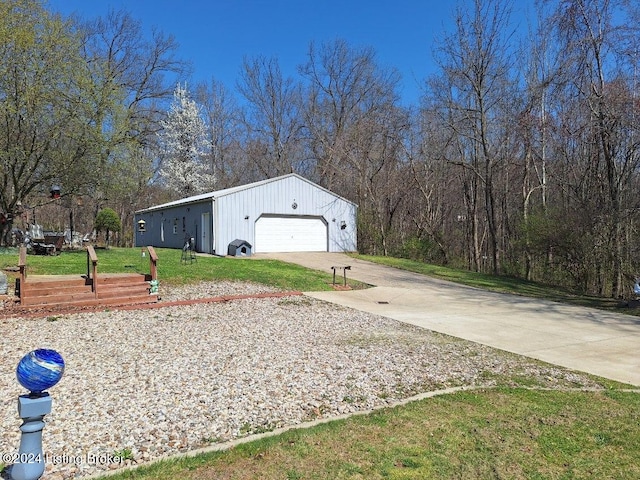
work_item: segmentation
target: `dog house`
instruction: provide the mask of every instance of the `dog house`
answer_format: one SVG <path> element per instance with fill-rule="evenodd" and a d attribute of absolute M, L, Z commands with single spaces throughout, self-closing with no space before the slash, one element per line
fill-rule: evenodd
<path fill-rule="evenodd" d="M 245 240 L 237 239 L 229 243 L 227 255 L 232 256 L 250 256 L 252 247 L 250 243 Z"/>

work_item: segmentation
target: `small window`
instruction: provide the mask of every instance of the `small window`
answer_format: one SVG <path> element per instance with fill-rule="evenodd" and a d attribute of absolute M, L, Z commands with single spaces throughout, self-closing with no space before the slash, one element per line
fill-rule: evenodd
<path fill-rule="evenodd" d="M 177 234 L 178 232 L 178 227 L 175 223 L 173 226 L 173 234 Z"/>

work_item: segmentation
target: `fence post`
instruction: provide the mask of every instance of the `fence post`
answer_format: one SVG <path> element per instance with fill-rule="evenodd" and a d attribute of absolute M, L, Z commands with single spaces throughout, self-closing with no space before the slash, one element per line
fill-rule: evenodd
<path fill-rule="evenodd" d="M 98 259 L 93 246 L 89 245 L 85 248 L 87 248 L 87 274 L 92 281 L 92 289 L 94 293 L 94 297 L 98 298 L 97 277 L 97 267 Z"/>
<path fill-rule="evenodd" d="M 147 249 L 149 254 L 150 264 L 150 268 L 151 280 L 157 280 L 157 265 L 158 257 L 155 251 L 153 246 L 148 246 L 146 247 Z"/>

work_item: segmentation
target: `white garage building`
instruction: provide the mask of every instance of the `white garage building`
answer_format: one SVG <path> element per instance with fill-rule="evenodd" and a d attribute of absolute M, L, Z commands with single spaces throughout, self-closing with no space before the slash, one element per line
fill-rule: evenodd
<path fill-rule="evenodd" d="M 157 247 L 182 248 L 189 239 L 195 246 L 196 251 L 226 256 L 230 242 L 240 239 L 250 243 L 253 253 L 272 252 L 326 251 L 332 252 L 355 251 L 357 247 L 357 234 L 356 225 L 357 205 L 296 174 L 288 175 L 191 197 L 137 211 L 135 215 L 135 246 L 151 245 Z"/>

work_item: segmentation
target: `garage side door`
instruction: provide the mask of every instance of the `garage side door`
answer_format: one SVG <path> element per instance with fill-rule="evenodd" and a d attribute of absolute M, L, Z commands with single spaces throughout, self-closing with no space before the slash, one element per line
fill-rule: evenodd
<path fill-rule="evenodd" d="M 313 217 L 303 217 L 263 216 L 256 221 L 255 230 L 255 239 L 254 252 L 289 252 L 312 251 L 328 251 L 328 233 L 327 226 L 322 219 Z"/>

